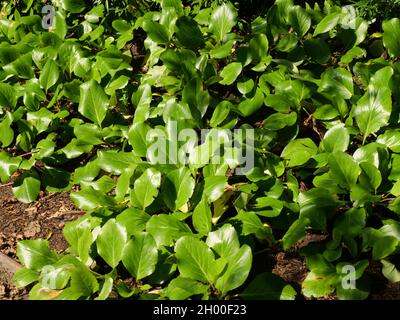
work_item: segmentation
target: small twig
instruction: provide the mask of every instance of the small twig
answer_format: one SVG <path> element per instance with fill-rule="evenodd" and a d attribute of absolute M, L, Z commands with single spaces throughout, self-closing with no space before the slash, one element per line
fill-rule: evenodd
<path fill-rule="evenodd" d="M 11 182 L 9 183 L 0 185 L 0 187 L 5 187 L 13 185 L 13 182 Z"/>

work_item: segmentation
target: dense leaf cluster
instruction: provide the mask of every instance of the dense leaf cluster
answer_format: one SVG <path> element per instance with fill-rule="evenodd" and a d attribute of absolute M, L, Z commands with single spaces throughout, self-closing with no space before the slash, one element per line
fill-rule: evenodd
<path fill-rule="evenodd" d="M 302 294 L 307 297 L 324 297 L 334 293 L 341 299 L 366 299 L 369 294 L 369 279 L 365 271 L 371 263 L 381 262 L 383 275 L 393 283 L 400 280 L 394 261 L 400 249 L 400 133 L 399 122 L 400 86 L 400 20 L 396 18 L 382 22 L 382 32 L 369 34 L 369 22 L 356 15 L 353 7 L 342 7 L 327 1 L 322 5 L 296 5 L 290 0 L 277 0 L 265 15 L 242 20 L 233 3 L 216 3 L 210 7 L 182 5 L 181 0 L 161 0 L 154 6 L 138 1 L 127 2 L 121 7 L 111 1 L 98 1 L 89 7 L 84 0 L 54 0 L 55 16 L 48 31 L 43 28 L 42 2 L 32 0 L 3 3 L 0 24 L 0 176 L 3 183 L 18 175 L 12 190 L 19 201 L 32 203 L 42 190 L 54 192 L 68 191 L 77 207 L 88 212 L 82 218 L 65 226 L 64 235 L 70 246 L 66 255 L 51 251 L 46 240 L 27 240 L 19 242 L 17 254 L 24 267 L 14 276 L 17 286 L 31 286 L 31 299 L 105 299 L 109 297 L 151 299 L 223 299 L 235 297 L 246 299 L 294 299 L 298 292 L 264 267 L 265 256 L 278 248 L 292 250 L 301 239 L 314 233 L 325 234 L 326 241 L 305 246 L 299 251 L 305 256 L 309 272 L 302 286 Z M 222 154 L 224 161 L 218 164 L 197 162 L 161 164 L 154 163 L 147 133 L 156 127 L 173 145 L 178 143 L 170 134 L 172 121 L 181 129 L 253 128 L 255 166 L 244 175 L 232 174 L 239 164 L 233 153 Z M 344 268 L 354 266 L 356 287 L 343 287 Z M 189 159 L 200 158 L 200 145 Z"/>

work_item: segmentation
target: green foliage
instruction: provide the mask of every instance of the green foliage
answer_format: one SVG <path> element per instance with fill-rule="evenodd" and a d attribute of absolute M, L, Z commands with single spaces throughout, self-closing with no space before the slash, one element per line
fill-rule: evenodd
<path fill-rule="evenodd" d="M 64 226 L 64 235 L 70 247 L 62 256 L 50 250 L 45 240 L 20 241 L 17 254 L 24 267 L 15 276 L 15 283 L 21 287 L 30 286 L 31 299 L 107 299 L 113 291 L 119 298 L 198 299 L 294 299 L 299 292 L 259 263 L 258 253 L 279 248 L 290 250 L 311 232 L 326 233 L 326 241 L 302 249 L 309 271 L 301 290 L 305 297 L 325 297 L 334 293 L 339 299 L 366 299 L 370 292 L 366 269 L 371 259 L 383 262 L 382 274 L 391 281 L 399 281 L 398 267 L 393 262 L 399 253 L 400 227 L 396 217 L 400 212 L 400 135 L 399 127 L 400 79 L 398 18 L 379 22 L 379 32 L 372 33 L 369 20 L 353 15 L 352 7 L 341 7 L 330 1 L 313 5 L 284 0 L 268 3 L 265 16 L 244 11 L 245 5 L 228 1 L 196 1 L 191 4 L 179 0 L 139 1 L 95 1 L 90 7 L 86 1 L 54 1 L 56 12 L 53 25 L 47 30 L 42 27 L 41 1 L 19 1 L 2 4 L 0 31 L 0 178 L 3 184 L 13 178 L 13 192 L 20 202 L 34 202 L 41 191 L 67 191 L 77 207 L 88 212 L 83 217 Z M 226 136 L 221 129 L 249 129 L 255 135 L 249 140 L 242 138 L 239 145 L 223 150 L 219 164 L 214 162 Z M 201 144 L 195 147 L 175 137 L 174 130 L 190 129 L 197 134 L 200 129 L 211 129 Z M 355 267 L 356 287 L 348 288 L 343 286 L 345 266 Z M 236 169 L 245 169 L 239 155 L 248 148 L 255 165 L 238 175 Z M 152 145 L 157 136 L 164 136 L 165 147 L 160 152 Z M 134 287 L 126 284 L 127 278 L 134 278 Z M 180 158 L 188 153 L 187 162 Z"/>

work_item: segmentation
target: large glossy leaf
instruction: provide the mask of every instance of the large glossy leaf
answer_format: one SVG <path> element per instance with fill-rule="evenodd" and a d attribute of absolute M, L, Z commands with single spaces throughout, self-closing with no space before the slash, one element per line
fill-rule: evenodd
<path fill-rule="evenodd" d="M 289 17 L 288 21 L 291 26 L 293 26 L 293 27 L 297 34 L 301 37 L 305 35 L 311 26 L 311 19 L 307 12 L 301 7 L 299 6 L 293 6 L 290 11 L 289 13 Z"/>
<path fill-rule="evenodd" d="M 171 215 L 161 214 L 159 215 L 153 215 L 149 220 L 146 225 L 146 229 L 153 237 L 156 241 L 158 246 L 164 245 L 169 246 L 173 245 L 174 241 L 184 236 L 192 233 L 191 230 L 187 224 L 179 220 L 175 217 Z"/>
<path fill-rule="evenodd" d="M 228 259 L 228 266 L 224 273 L 217 279 L 216 283 L 216 287 L 220 290 L 222 295 L 224 295 L 228 292 L 241 286 L 246 280 L 249 274 L 252 264 L 252 251 L 248 245 L 244 245 L 234 253 L 231 253 L 231 255 Z"/>
<path fill-rule="evenodd" d="M 329 157 L 329 164 L 331 177 L 340 185 L 346 187 L 351 188 L 357 181 L 359 174 L 360 176 L 361 170 L 356 161 L 349 155 L 340 151 L 332 153 Z"/>
<path fill-rule="evenodd" d="M 375 73 L 371 80 L 366 93 L 358 102 L 354 110 L 354 114 L 358 125 L 361 131 L 364 135 L 364 140 L 372 133 L 374 133 L 387 124 L 392 110 L 391 91 L 388 86 L 388 83 L 393 73 L 393 69 L 390 67 L 385 67 Z"/>
<path fill-rule="evenodd" d="M 101 86 L 94 80 L 90 80 L 89 82 L 83 83 L 80 87 L 80 92 L 79 111 L 82 115 L 96 123 L 99 127 L 106 116 L 107 109 L 109 104 L 108 99 Z"/>
<path fill-rule="evenodd" d="M 211 231 L 212 225 L 212 213 L 209 205 L 206 199 L 202 199 L 197 205 L 193 212 L 192 218 L 194 227 L 199 233 L 203 233 L 206 234 Z"/>
<path fill-rule="evenodd" d="M 317 153 L 317 147 L 311 139 L 307 138 L 297 139 L 291 142 L 286 146 L 282 152 L 281 157 L 288 161 L 288 166 L 293 167 L 305 164 L 311 157 Z"/>
<path fill-rule="evenodd" d="M 0 123 L 0 142 L 2 147 L 7 147 L 13 142 L 14 138 L 14 131 L 11 127 L 11 125 L 13 121 L 13 117 L 11 113 L 7 112 Z"/>
<path fill-rule="evenodd" d="M 133 189 L 131 193 L 131 202 L 138 207 L 143 209 L 149 206 L 153 202 L 155 197 L 157 196 L 159 191 L 158 189 L 161 183 L 161 173 L 154 169 L 150 168 L 145 170 L 145 172 L 135 181 Z"/>
<path fill-rule="evenodd" d="M 60 74 L 58 64 L 52 60 L 48 60 L 41 72 L 39 79 L 40 84 L 46 92 L 47 92 L 49 88 L 56 84 Z"/>
<path fill-rule="evenodd" d="M 352 74 L 345 69 L 341 68 L 336 69 L 329 69 L 323 73 L 321 77 L 321 82 L 318 91 L 326 93 L 330 97 L 335 96 L 340 97 L 344 99 L 350 99 L 354 94 Z"/>
<path fill-rule="evenodd" d="M 139 280 L 148 276 L 154 272 L 157 261 L 158 256 L 158 252 L 155 240 L 150 234 L 141 232 L 143 233 L 136 233 L 132 239 L 128 242 L 124 249 L 122 259 L 123 264 L 135 279 Z"/>
<path fill-rule="evenodd" d="M 322 141 L 322 145 L 324 149 L 325 152 L 331 153 L 336 151 L 340 151 L 344 152 L 347 150 L 350 140 L 350 136 L 347 128 L 342 124 L 338 124 L 327 131 Z"/>
<path fill-rule="evenodd" d="M 207 282 L 212 283 L 212 281 L 215 277 L 215 258 L 211 249 L 202 241 L 191 236 L 183 236 L 175 243 L 175 254 L 179 271 L 182 277 L 185 277 L 207 283 Z"/>
<path fill-rule="evenodd" d="M 223 4 L 222 6 L 216 7 L 213 11 L 211 15 L 209 29 L 215 36 L 218 41 L 222 41 L 225 35 L 231 31 L 232 27 L 236 24 L 236 20 L 237 14 L 235 10 L 232 5 L 228 3 L 229 4 Z"/>
<path fill-rule="evenodd" d="M 314 37 L 320 34 L 325 33 L 335 28 L 338 23 L 340 18 L 341 18 L 341 14 L 338 12 L 333 12 L 325 17 L 319 22 L 314 31 Z"/>
<path fill-rule="evenodd" d="M 147 33 L 148 37 L 153 41 L 160 44 L 166 44 L 169 42 L 169 38 L 168 33 L 166 27 L 159 23 L 151 20 L 152 19 L 146 19 L 143 24 L 143 28 Z"/>
<path fill-rule="evenodd" d="M 242 71 L 242 67 L 241 63 L 237 62 L 233 62 L 224 67 L 224 68 L 221 72 L 221 76 L 223 79 L 218 83 L 225 85 L 230 85 L 234 82 L 241 72 Z"/>
<path fill-rule="evenodd" d="M 17 180 L 13 183 L 13 192 L 19 201 L 26 203 L 29 203 L 35 201 L 40 192 L 40 188 L 41 184 L 39 176 L 36 171 L 29 171 L 31 172 L 26 172 L 19 176 Z"/>
<path fill-rule="evenodd" d="M 164 200 L 168 207 L 172 210 L 177 210 L 182 208 L 188 201 L 193 193 L 195 182 L 190 172 L 187 168 L 181 168 L 170 172 L 166 177 L 161 188 L 162 195 Z"/>
<path fill-rule="evenodd" d="M 0 152 L 0 176 L 1 182 L 5 183 L 18 168 L 23 158 L 19 157 L 11 157 L 5 152 Z"/>
<path fill-rule="evenodd" d="M 176 34 L 177 38 L 182 45 L 190 49 L 195 49 L 204 46 L 204 38 L 202 33 L 196 21 L 191 18 L 187 16 L 183 16 L 176 21 Z"/>
<path fill-rule="evenodd" d="M 26 240 L 20 241 L 17 245 L 17 254 L 18 258 L 25 267 L 38 271 L 47 265 L 50 265 L 56 262 L 58 259 L 57 255 L 49 249 L 48 241 L 39 239 L 37 240 Z"/>
<path fill-rule="evenodd" d="M 208 235 L 207 241 L 207 245 L 217 252 L 219 256 L 229 259 L 230 256 L 238 251 L 240 246 L 238 237 L 235 229 L 229 224 L 225 224 L 225 225 L 217 230 L 218 231 L 210 232 Z"/>
<path fill-rule="evenodd" d="M 14 87 L 7 83 L 0 83 L 0 106 L 4 108 L 14 108 L 16 105 L 17 101 L 16 97 L 16 93 Z"/>
<path fill-rule="evenodd" d="M 311 222 L 311 226 L 316 229 L 325 229 L 326 225 L 326 221 L 338 204 L 336 196 L 332 194 L 327 190 L 323 188 L 314 188 L 306 192 L 299 193 L 298 201 L 300 206 L 300 219 L 308 218 Z"/>
<path fill-rule="evenodd" d="M 207 295 L 209 286 L 189 278 L 180 277 L 180 276 L 173 279 L 168 286 L 165 291 L 165 295 L 171 300 L 183 300 L 195 295 Z"/>
<path fill-rule="evenodd" d="M 115 221 L 115 219 L 110 219 L 102 228 L 96 240 L 97 248 L 99 254 L 106 262 L 110 267 L 114 268 L 118 265 L 122 258 L 125 245 L 127 241 L 127 233 L 125 227 Z"/>
<path fill-rule="evenodd" d="M 384 31 L 383 36 L 383 41 L 384 45 L 392 56 L 400 56 L 400 19 L 398 18 L 393 18 L 391 19 L 383 22 L 382 26 Z"/>

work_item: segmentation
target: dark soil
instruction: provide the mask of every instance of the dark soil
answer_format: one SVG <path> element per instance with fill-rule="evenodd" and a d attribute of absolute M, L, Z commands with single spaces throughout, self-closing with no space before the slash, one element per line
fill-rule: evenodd
<path fill-rule="evenodd" d="M 68 247 L 62 233 L 62 229 L 66 222 L 77 219 L 83 212 L 77 210 L 71 201 L 67 193 L 41 193 L 38 201 L 28 204 L 21 203 L 15 198 L 10 185 L 0 185 L 0 252 L 17 261 L 16 254 L 16 245 L 19 240 L 30 239 L 48 239 L 51 248 L 59 252 L 62 252 Z M 5 270 L 0 270 L 0 299 L 21 299 L 26 298 L 26 294 L 25 290 L 19 290 L 11 285 L 11 275 L 5 272 Z"/>

